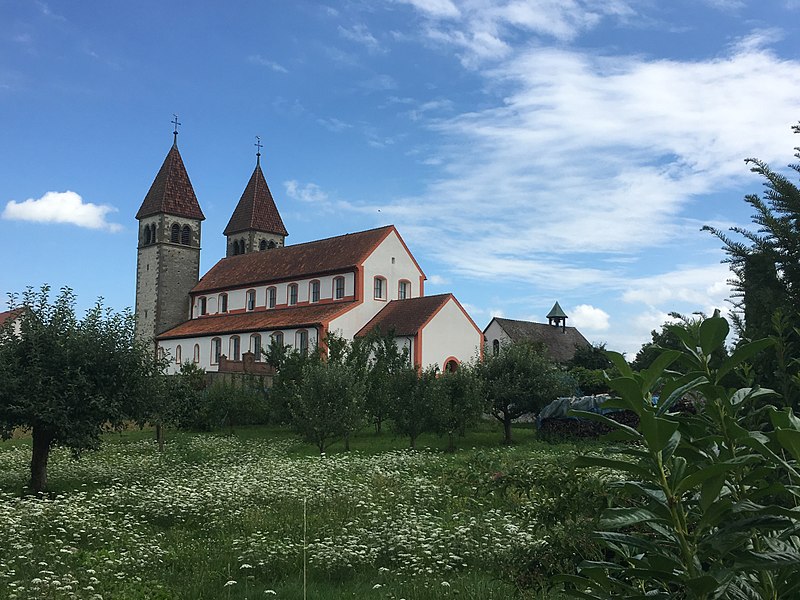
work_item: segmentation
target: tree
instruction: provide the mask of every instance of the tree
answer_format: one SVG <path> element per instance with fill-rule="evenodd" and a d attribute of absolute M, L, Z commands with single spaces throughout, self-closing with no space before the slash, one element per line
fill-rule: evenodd
<path fill-rule="evenodd" d="M 570 369 L 577 367 L 589 370 L 602 370 L 611 368 L 612 364 L 607 355 L 606 344 L 602 343 L 576 347 L 574 357 L 566 364 Z"/>
<path fill-rule="evenodd" d="M 431 429 L 431 407 L 438 403 L 436 395 L 440 393 L 440 389 L 436 384 L 438 370 L 435 366 L 420 371 L 415 367 L 408 365 L 397 373 L 393 378 L 392 386 L 390 416 L 392 420 L 394 430 L 398 433 L 409 437 L 411 449 L 416 449 L 416 441 L 420 434 Z"/>
<path fill-rule="evenodd" d="M 486 356 L 480 365 L 479 370 L 491 414 L 504 425 L 504 442 L 508 444 L 512 443 L 511 425 L 513 420 L 525 414 L 536 412 L 560 395 L 568 393 L 569 389 L 562 375 L 548 357 L 546 351 L 541 345 L 529 342 L 519 342 L 502 346 L 498 354 Z"/>
<path fill-rule="evenodd" d="M 755 231 L 736 226 L 729 229 L 734 236 L 710 226 L 702 227 L 722 241 L 733 276 L 734 297 L 730 300 L 735 307 L 734 325 L 742 343 L 775 334 L 773 315 L 780 310 L 784 319 L 788 319 L 791 325 L 786 341 L 791 344 L 800 343 L 800 336 L 794 329 L 800 327 L 800 318 L 796 309 L 800 302 L 800 188 L 783 174 L 774 171 L 764 162 L 755 158 L 749 158 L 744 161 L 750 166 L 750 170 L 763 178 L 766 190 L 762 197 L 756 194 L 746 195 L 745 200 L 755 211 L 751 221 L 758 227 Z M 758 383 L 768 386 L 774 386 L 784 393 L 784 402 L 797 407 L 796 387 L 786 385 L 798 372 L 797 362 L 792 365 L 792 372 L 782 372 L 774 347 L 753 361 Z M 788 168 L 800 174 L 800 164 L 791 164 Z M 800 124 L 792 127 L 794 133 L 800 133 Z M 795 157 L 800 159 L 800 148 L 795 148 Z"/>
<path fill-rule="evenodd" d="M 289 404 L 293 426 L 306 440 L 315 444 L 321 453 L 333 442 L 346 437 L 356 430 L 363 414 L 364 390 L 363 377 L 347 364 L 335 361 L 309 363 L 303 367 L 302 377 Z"/>
<path fill-rule="evenodd" d="M 0 331 L 0 435 L 7 439 L 15 428 L 31 429 L 33 443 L 30 487 L 35 492 L 44 491 L 47 485 L 47 464 L 51 449 L 57 445 L 70 448 L 77 457 L 83 450 L 98 448 L 100 436 L 106 427 L 121 427 L 125 419 L 132 419 L 143 422 L 151 412 L 158 395 L 156 380 L 163 366 L 155 359 L 151 350 L 133 338 L 134 322 L 129 310 L 118 314 L 105 307 L 100 299 L 80 320 L 75 313 L 75 297 L 71 289 L 63 288 L 54 301 L 50 301 L 50 287 L 44 286 L 39 290 L 27 289 L 22 296 L 10 295 L 10 308 L 25 307 L 19 319 L 20 329 L 17 335 L 9 326 Z"/>
<path fill-rule="evenodd" d="M 383 423 L 390 411 L 394 378 L 409 365 L 409 350 L 398 348 L 393 331 L 383 335 L 378 329 L 371 331 L 363 340 L 363 344 L 369 355 L 369 360 L 366 378 L 367 392 L 367 412 L 373 423 L 377 434 L 381 433 Z"/>
<path fill-rule="evenodd" d="M 464 433 L 466 427 L 475 423 L 485 411 L 486 407 L 481 382 L 469 365 L 463 364 L 456 371 L 443 373 L 436 381 L 439 391 L 433 396 L 436 403 L 432 405 L 432 421 L 433 429 L 440 435 L 448 435 L 448 451 L 455 451 L 455 435 Z"/>

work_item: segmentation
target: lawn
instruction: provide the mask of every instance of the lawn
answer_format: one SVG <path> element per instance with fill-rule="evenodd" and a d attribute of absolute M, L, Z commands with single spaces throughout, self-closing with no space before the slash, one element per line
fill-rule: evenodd
<path fill-rule="evenodd" d="M 74 460 L 67 451 L 55 450 L 49 464 L 50 495 L 37 497 L 21 495 L 30 458 L 30 442 L 22 438 L 0 443 L 0 598 L 185 599 L 303 598 L 304 577 L 309 598 L 555 598 L 546 588 L 552 574 L 571 569 L 580 558 L 597 552 L 590 536 L 592 518 L 605 504 L 605 473 L 574 472 L 569 463 L 579 448 L 568 444 L 552 445 L 537 441 L 531 428 L 516 429 L 517 446 L 500 447 L 501 430 L 489 424 L 461 439 L 456 453 L 443 453 L 446 440 L 422 436 L 417 452 L 405 449 L 408 440 L 366 431 L 352 439 L 350 453 L 335 445 L 323 457 L 284 430 L 272 428 L 243 429 L 216 434 L 169 433 L 165 452 L 159 453 L 149 431 L 106 435 L 102 449 Z"/>

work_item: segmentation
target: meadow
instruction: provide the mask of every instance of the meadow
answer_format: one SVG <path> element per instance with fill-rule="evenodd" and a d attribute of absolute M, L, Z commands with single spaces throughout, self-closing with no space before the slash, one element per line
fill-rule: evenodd
<path fill-rule="evenodd" d="M 461 439 L 456 453 L 443 452 L 447 441 L 423 435 L 416 451 L 406 450 L 407 440 L 365 431 L 351 439 L 350 453 L 335 445 L 322 457 L 287 431 L 274 428 L 246 428 L 218 434 L 169 432 L 165 452 L 159 452 L 150 431 L 106 434 L 101 449 L 75 460 L 67 450 L 55 450 L 49 463 L 49 494 L 36 496 L 22 494 L 28 475 L 31 442 L 23 438 L 0 443 L 0 597 L 12 599 L 188 599 L 303 598 L 304 580 L 308 598 L 426 599 L 431 598 L 557 598 L 549 586 L 553 574 L 571 570 L 583 558 L 597 558 L 599 549 L 590 536 L 594 518 L 607 503 L 607 471 L 575 471 L 570 464 L 577 453 L 593 447 L 539 442 L 530 428 L 517 428 L 515 447 L 500 447 L 501 430 L 489 424 Z"/>

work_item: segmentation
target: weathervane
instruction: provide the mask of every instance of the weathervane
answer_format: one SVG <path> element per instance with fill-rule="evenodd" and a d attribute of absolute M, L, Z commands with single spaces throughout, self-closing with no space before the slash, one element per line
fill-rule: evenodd
<path fill-rule="evenodd" d="M 254 145 L 257 147 L 257 166 L 261 165 L 260 164 L 260 155 L 261 157 L 260 149 L 263 147 L 260 141 L 260 136 L 256 135 L 255 137 L 257 141 Z"/>
<path fill-rule="evenodd" d="M 174 132 L 173 130 L 174 140 L 174 145 L 177 145 L 178 126 L 182 123 L 178 122 L 178 118 L 177 114 L 173 114 L 174 119 L 170 122 L 174 124 Z"/>

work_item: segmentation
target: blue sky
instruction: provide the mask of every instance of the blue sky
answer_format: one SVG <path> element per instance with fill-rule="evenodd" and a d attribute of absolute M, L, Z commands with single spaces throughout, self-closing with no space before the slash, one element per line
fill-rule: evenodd
<path fill-rule="evenodd" d="M 720 227 L 750 223 L 743 195 L 762 190 L 742 160 L 753 155 L 783 169 L 800 141 L 789 128 L 800 119 L 800 0 L 513 0 L 250 1 L 224 3 L 0 1 L 0 291 L 19 291 L 30 285 L 72 286 L 84 308 L 100 295 L 117 310 L 134 304 L 137 210 L 171 144 L 173 112 L 181 119 L 179 146 L 204 214 L 202 272 L 224 255 L 223 230 L 253 170 L 256 134 L 264 141 L 262 165 L 293 243 L 395 223 L 428 276 L 427 293 L 454 292 L 481 328 L 495 315 L 542 321 L 556 299 L 587 338 L 632 355 L 669 313 L 726 309 L 728 273 L 718 241 L 699 230 L 704 223 Z"/>

